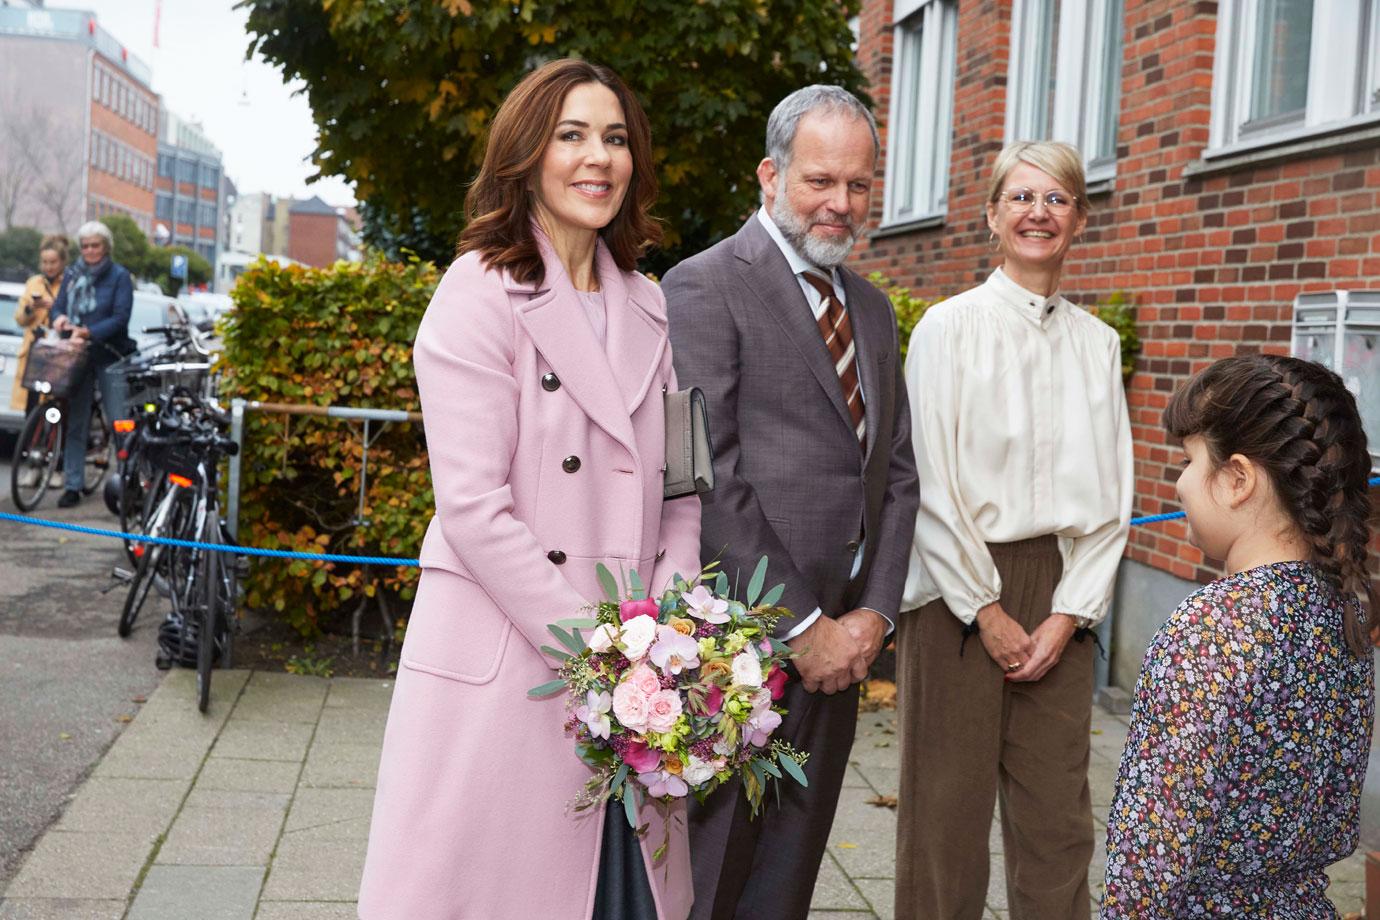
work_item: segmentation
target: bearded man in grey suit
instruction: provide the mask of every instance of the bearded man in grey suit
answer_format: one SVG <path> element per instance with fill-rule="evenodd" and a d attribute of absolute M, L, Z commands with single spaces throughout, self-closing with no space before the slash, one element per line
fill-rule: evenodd
<path fill-rule="evenodd" d="M 838 87 L 817 85 L 798 90 L 777 105 L 768 122 L 766 156 L 757 168 L 763 205 L 735 235 L 673 268 L 664 278 L 675 367 L 681 386 L 701 388 L 709 409 L 717 487 L 703 497 L 702 559 L 719 559 L 725 572 L 746 579 L 762 556 L 770 558 L 767 584 L 785 583 L 781 604 L 796 613 L 777 632 L 799 654 L 782 703 L 790 710 L 778 734 L 809 753 L 807 789 L 787 781 L 753 821 L 739 789 L 725 789 L 691 812 L 691 852 L 696 896 L 692 916 L 701 920 L 805 918 L 834 815 L 856 726 L 858 687 L 894 625 L 906 575 L 918 494 L 895 316 L 887 297 L 843 265 L 867 217 L 880 142 L 872 115 L 853 95 Z"/>

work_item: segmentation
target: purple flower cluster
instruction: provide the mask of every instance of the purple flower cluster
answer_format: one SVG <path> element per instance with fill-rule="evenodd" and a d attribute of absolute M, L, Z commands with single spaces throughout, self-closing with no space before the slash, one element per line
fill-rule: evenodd
<path fill-rule="evenodd" d="M 706 738 L 692 744 L 690 748 L 692 754 L 701 760 L 706 761 L 711 761 L 717 756 L 714 750 L 714 739 L 710 738 Z"/>
<path fill-rule="evenodd" d="M 723 634 L 723 630 L 718 625 L 702 621 L 700 621 L 697 626 L 694 636 L 696 639 L 707 638 L 714 638 Z"/>

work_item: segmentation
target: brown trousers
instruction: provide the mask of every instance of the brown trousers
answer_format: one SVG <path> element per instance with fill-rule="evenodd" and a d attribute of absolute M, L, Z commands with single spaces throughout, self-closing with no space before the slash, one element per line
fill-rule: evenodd
<path fill-rule="evenodd" d="M 1009 912 L 1012 920 L 1087 920 L 1091 907 L 1087 875 L 1094 844 L 1088 775 L 1094 643 L 1089 635 L 1070 640 L 1058 664 L 1038 682 L 1010 683 L 987 653 L 976 632 L 964 643 L 962 624 L 940 599 L 901 616 L 898 626 L 898 696 L 902 749 L 898 813 L 895 916 L 900 920 L 978 920 L 983 915 L 989 880 L 989 832 L 994 802 L 1000 800 Z M 1063 569 L 1055 537 L 988 545 L 1003 583 L 1001 603 L 1009 615 L 1030 632 L 1050 615 L 1052 594 Z"/>

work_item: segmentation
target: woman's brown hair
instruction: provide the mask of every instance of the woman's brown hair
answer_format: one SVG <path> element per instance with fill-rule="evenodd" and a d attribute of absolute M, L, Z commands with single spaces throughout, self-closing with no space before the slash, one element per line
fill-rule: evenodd
<path fill-rule="evenodd" d="M 566 95 L 576 86 L 595 82 L 613 91 L 623 110 L 633 167 L 631 182 L 617 215 L 599 232 L 620 269 L 631 272 L 645 249 L 661 240 L 661 228 L 648 212 L 658 196 L 651 146 L 650 126 L 642 106 L 621 79 L 609 68 L 573 58 L 549 62 L 523 78 L 500 106 L 492 122 L 481 169 L 466 198 L 467 226 L 460 236 L 456 255 L 477 250 L 488 268 L 507 271 L 520 283 L 541 283 L 545 270 L 533 231 L 531 185 L 554 133 Z"/>
<path fill-rule="evenodd" d="M 64 264 L 68 262 L 70 243 L 69 238 L 62 234 L 50 234 L 42 238 L 39 248 L 39 253 L 46 251 L 51 251 L 58 255 L 60 259 Z"/>
<path fill-rule="evenodd" d="M 1163 415 L 1166 429 L 1176 438 L 1201 435 L 1215 466 L 1239 453 L 1266 470 L 1284 507 L 1312 547 L 1313 562 L 1330 575 L 1347 598 L 1343 629 L 1349 646 L 1359 655 L 1370 655 L 1366 632 L 1367 611 L 1376 611 L 1376 599 L 1367 570 L 1370 510 L 1368 483 L 1372 462 L 1355 399 L 1337 374 L 1318 364 L 1290 356 L 1246 355 L 1223 359 L 1198 373 L 1173 396 Z"/>

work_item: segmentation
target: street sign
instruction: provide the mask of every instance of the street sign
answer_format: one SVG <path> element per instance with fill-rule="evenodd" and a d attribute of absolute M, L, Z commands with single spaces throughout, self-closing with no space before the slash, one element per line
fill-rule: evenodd
<path fill-rule="evenodd" d="M 188 263 L 187 256 L 180 254 L 173 254 L 172 258 L 170 272 L 170 277 L 184 281 L 187 281 Z"/>

